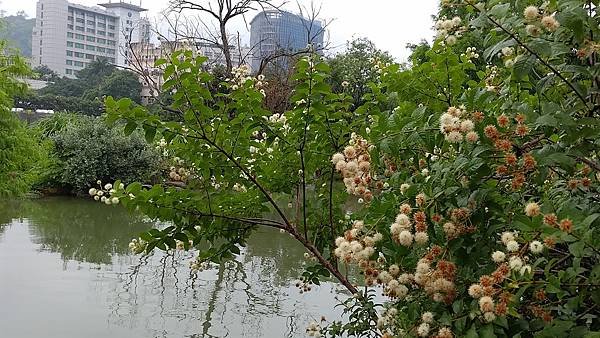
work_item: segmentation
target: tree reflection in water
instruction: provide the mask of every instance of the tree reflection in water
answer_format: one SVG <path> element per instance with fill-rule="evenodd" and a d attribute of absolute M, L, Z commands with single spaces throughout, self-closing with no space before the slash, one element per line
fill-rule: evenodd
<path fill-rule="evenodd" d="M 129 255 L 128 246 L 130 239 L 153 224 L 127 212 L 123 208 L 111 207 L 84 200 L 53 198 L 0 204 L 0 224 L 9 224 L 11 219 L 28 219 L 33 240 L 44 251 L 59 253 L 66 270 L 69 261 L 83 262 L 78 269 L 90 262 L 89 269 L 98 269 L 90 283 L 96 296 L 106 299 L 108 306 L 108 321 L 110 325 L 136 330 L 142 329 L 148 333 L 141 336 L 164 337 L 180 336 L 189 337 L 295 337 L 302 335 L 308 322 L 319 318 L 321 314 L 332 317 L 330 310 L 333 306 L 335 285 L 327 284 L 310 294 L 300 295 L 294 285 L 306 262 L 303 249 L 292 238 L 270 229 L 262 229 L 252 236 L 238 258 L 194 275 L 190 273 L 189 263 L 193 258 L 193 252 L 156 252 L 152 255 L 141 257 Z"/>

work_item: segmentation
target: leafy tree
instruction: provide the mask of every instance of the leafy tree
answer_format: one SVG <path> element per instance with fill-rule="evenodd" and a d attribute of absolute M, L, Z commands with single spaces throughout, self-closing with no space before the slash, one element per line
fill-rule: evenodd
<path fill-rule="evenodd" d="M 137 103 L 141 103 L 141 94 L 142 86 L 136 74 L 132 72 L 123 70 L 114 70 L 111 74 L 104 77 L 97 88 L 91 88 L 87 90 L 84 95 L 84 99 L 93 100 L 97 98 L 101 98 L 107 96 L 112 96 L 116 98 L 130 98 Z"/>
<path fill-rule="evenodd" d="M 212 77 L 201 70 L 205 58 L 178 51 L 168 60 L 159 60 L 156 65 L 165 65 L 165 90 L 173 93 L 170 109 L 183 117 L 181 122 L 167 121 L 126 99 L 106 101 L 108 119 L 124 122 L 127 134 L 142 128 L 148 141 L 161 136 L 158 146 L 177 163 L 166 180 L 150 188 L 138 183 L 101 189 L 106 204 L 119 203 L 157 219 L 170 222 L 171 226 L 141 234 L 130 246 L 138 253 L 182 247 L 198 252 L 191 269 L 196 270 L 238 254 L 249 234 L 259 226 L 274 227 L 298 240 L 317 263 L 307 266 L 297 285 L 306 292 L 324 276 L 335 277 L 353 296 L 343 301 L 344 321 L 314 323 L 306 330 L 311 336 L 412 337 L 595 337 L 599 334 L 600 278 L 600 134 L 597 59 L 600 29 L 594 2 L 575 0 L 551 1 L 537 7 L 521 1 L 443 1 L 445 16 L 438 16 L 436 41 L 407 67 L 372 59 L 377 71 L 357 110 L 352 107 L 355 97 L 330 89 L 331 68 L 315 55 L 299 60 L 293 78 L 296 82 L 292 108 L 280 115 L 265 111 L 258 81 L 237 69 L 223 92 L 213 94 L 207 89 Z M 359 280 L 351 280 L 340 268 L 343 264 L 360 270 Z M 471 41 L 480 41 L 483 47 L 473 49 Z"/>
<path fill-rule="evenodd" d="M 26 88 L 26 84 L 20 81 L 20 78 L 30 74 L 30 70 L 23 59 L 7 48 L 5 40 L 0 40 L 0 196 L 12 196 L 26 194 L 30 189 L 40 178 L 48 164 L 47 145 L 42 143 L 36 135 L 25 127 L 11 111 L 13 96 L 23 92 Z"/>
<path fill-rule="evenodd" d="M 331 67 L 331 84 L 334 91 L 339 92 L 347 90 L 352 97 L 355 108 L 361 106 L 363 95 L 369 91 L 369 84 L 375 81 L 378 77 L 378 68 L 376 61 L 384 64 L 392 62 L 392 57 L 386 52 L 378 49 L 373 42 L 365 38 L 357 38 L 349 43 L 346 51 L 335 56 L 328 61 Z"/>
<path fill-rule="evenodd" d="M 57 73 L 52 70 L 47 66 L 45 65 L 41 65 L 33 69 L 33 71 L 41 80 L 48 81 L 58 81 L 60 78 Z"/>

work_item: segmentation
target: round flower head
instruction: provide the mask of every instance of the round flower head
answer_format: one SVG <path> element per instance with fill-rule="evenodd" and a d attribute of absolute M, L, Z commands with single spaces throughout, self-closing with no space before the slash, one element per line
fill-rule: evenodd
<path fill-rule="evenodd" d="M 523 263 L 520 257 L 516 256 L 512 256 L 509 260 L 509 265 L 512 270 L 516 270 L 516 271 L 520 270 L 523 265 Z"/>
<path fill-rule="evenodd" d="M 474 123 L 470 120 L 466 119 L 468 120 L 463 120 L 460 125 L 461 131 L 466 132 L 472 131 L 474 128 Z"/>
<path fill-rule="evenodd" d="M 402 245 L 407 247 L 411 245 L 413 240 L 413 236 L 410 231 L 404 230 L 400 232 L 398 236 L 399 242 Z"/>
<path fill-rule="evenodd" d="M 456 44 L 457 40 L 456 36 L 454 35 L 448 35 L 445 40 L 448 45 L 451 46 L 455 44 Z"/>
<path fill-rule="evenodd" d="M 506 243 L 506 247 L 509 252 L 515 252 L 519 250 L 519 244 L 515 241 L 513 240 Z"/>
<path fill-rule="evenodd" d="M 544 247 L 542 243 L 539 241 L 535 240 L 530 243 L 529 248 L 532 253 L 537 254 L 542 252 Z"/>
<path fill-rule="evenodd" d="M 432 323 L 434 319 L 434 317 L 433 313 L 429 312 L 425 312 L 424 314 L 423 312 L 422 318 L 423 322 L 428 323 Z"/>
<path fill-rule="evenodd" d="M 340 153 L 337 153 L 332 156 L 332 160 L 331 160 L 334 165 L 337 165 L 338 162 L 346 160 L 344 155 Z"/>
<path fill-rule="evenodd" d="M 473 298 L 480 298 L 483 294 L 483 287 L 479 284 L 473 284 L 469 287 L 468 291 L 469 295 Z"/>
<path fill-rule="evenodd" d="M 94 188 L 90 188 L 92 189 L 89 189 L 89 195 L 94 196 L 96 195 L 97 191 L 98 190 Z"/>
<path fill-rule="evenodd" d="M 528 25 L 527 24 L 526 29 L 527 34 L 532 36 L 535 37 L 539 36 L 541 32 L 538 26 L 534 25 Z"/>
<path fill-rule="evenodd" d="M 484 296 L 479 299 L 479 303 L 480 309 L 482 312 L 490 312 L 494 310 L 494 303 L 492 298 L 488 296 Z"/>
<path fill-rule="evenodd" d="M 533 202 L 531 202 L 527 204 L 525 208 L 525 214 L 530 217 L 534 217 L 540 214 L 540 207 L 537 203 Z"/>
<path fill-rule="evenodd" d="M 463 137 L 463 136 L 460 132 L 456 131 L 452 131 L 445 136 L 447 137 L 445 137 L 448 142 L 454 143 L 458 143 L 462 141 Z"/>
<path fill-rule="evenodd" d="M 428 241 L 429 240 L 428 235 L 426 232 L 416 232 L 415 236 L 414 237 L 415 243 L 422 245 L 426 244 Z"/>
<path fill-rule="evenodd" d="M 506 256 L 504 252 L 500 251 L 496 251 L 492 254 L 492 258 L 495 263 L 500 263 L 504 261 Z"/>
<path fill-rule="evenodd" d="M 502 242 L 506 245 L 508 242 L 513 241 L 514 241 L 515 238 L 513 233 L 511 232 L 504 232 L 501 237 Z"/>
<path fill-rule="evenodd" d="M 469 131 L 465 136 L 465 138 L 468 142 L 473 143 L 477 142 L 479 138 L 479 136 L 477 132 L 473 131 Z"/>
<path fill-rule="evenodd" d="M 430 328 L 429 324 L 424 322 L 419 325 L 417 329 L 417 333 L 420 337 L 424 337 L 428 336 L 430 329 Z"/>
<path fill-rule="evenodd" d="M 531 22 L 532 21 L 536 20 L 539 14 L 539 9 L 535 6 L 529 6 L 524 9 L 524 16 L 526 20 Z"/>
<path fill-rule="evenodd" d="M 409 229 L 411 224 L 410 221 L 409 217 L 405 214 L 403 213 L 399 213 L 401 214 L 398 214 L 395 220 L 403 229 Z"/>
<path fill-rule="evenodd" d="M 410 185 L 406 183 L 404 183 L 400 186 L 400 190 L 403 195 L 410 187 Z"/>
<path fill-rule="evenodd" d="M 550 32 L 554 32 L 555 31 L 560 27 L 560 23 L 552 16 L 546 16 L 542 18 L 541 22 L 545 29 Z"/>

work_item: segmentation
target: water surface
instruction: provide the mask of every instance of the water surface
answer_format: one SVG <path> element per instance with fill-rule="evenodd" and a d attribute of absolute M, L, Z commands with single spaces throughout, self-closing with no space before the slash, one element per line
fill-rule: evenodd
<path fill-rule="evenodd" d="M 309 293 L 299 294 L 295 284 L 304 264 L 303 249 L 288 236 L 264 228 L 250 238 L 248 245 L 236 259 L 193 276 L 188 267 L 193 255 L 185 252 L 166 253 L 158 252 L 150 257 L 131 256 L 127 248 L 129 240 L 152 225 L 140 217 L 128 214 L 123 208 L 107 206 L 89 201 L 64 198 L 51 198 L 41 200 L 17 202 L 0 201 L 0 336 L 14 338 L 37 337 L 52 338 L 109 337 L 113 338 L 186 337 L 304 337 L 307 324 L 323 315 L 330 319 L 338 318 L 333 308 L 344 294 L 337 284 L 325 283 Z"/>

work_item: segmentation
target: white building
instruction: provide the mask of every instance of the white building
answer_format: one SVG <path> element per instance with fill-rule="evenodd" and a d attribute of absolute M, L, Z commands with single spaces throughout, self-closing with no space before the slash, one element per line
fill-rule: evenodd
<path fill-rule="evenodd" d="M 66 0 L 38 0 L 36 11 L 36 20 L 32 35 L 32 66 L 45 65 L 62 76 L 74 77 L 77 71 L 85 68 L 87 64 L 99 58 L 105 58 L 110 62 L 120 66 L 127 66 L 128 42 L 144 42 L 149 40 L 149 22 L 140 16 L 146 9 L 123 1 L 100 4 L 103 8 L 99 7 L 89 7 L 71 3 Z"/>

